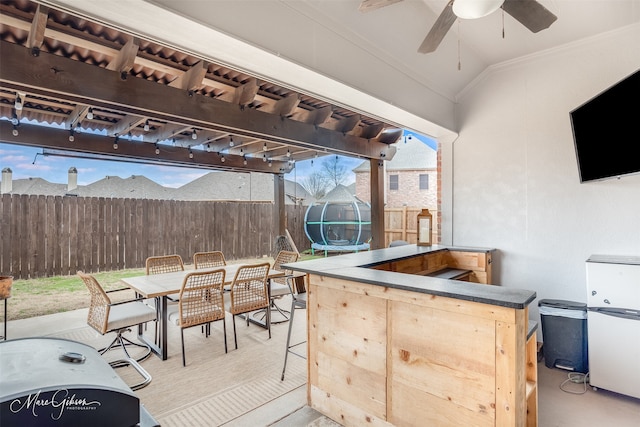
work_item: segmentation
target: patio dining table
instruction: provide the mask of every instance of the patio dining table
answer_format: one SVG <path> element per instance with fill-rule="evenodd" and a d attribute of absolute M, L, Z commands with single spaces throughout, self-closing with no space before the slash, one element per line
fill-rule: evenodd
<path fill-rule="evenodd" d="M 138 336 L 141 341 L 150 346 L 152 352 L 163 360 L 168 359 L 168 312 L 167 308 L 168 296 L 180 292 L 184 279 L 189 273 L 213 271 L 221 269 L 225 270 L 225 287 L 230 286 L 233 281 L 239 267 L 248 264 L 232 264 L 220 267 L 194 270 L 187 270 L 176 272 L 131 277 L 121 279 L 121 282 L 136 292 L 139 296 L 149 299 L 155 299 L 159 312 L 159 324 L 158 328 L 159 336 L 158 343 L 150 341 L 143 333 L 142 326 L 139 327 Z M 268 279 L 284 276 L 285 272 L 273 269 L 269 269 Z"/>

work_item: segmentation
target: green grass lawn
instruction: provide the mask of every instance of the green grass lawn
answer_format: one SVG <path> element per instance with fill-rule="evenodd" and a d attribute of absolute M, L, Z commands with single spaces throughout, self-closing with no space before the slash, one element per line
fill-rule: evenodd
<path fill-rule="evenodd" d="M 81 279 L 77 275 L 71 276 L 57 276 L 45 278 L 38 278 L 23 280 L 14 280 L 11 293 L 11 297 L 8 301 L 8 320 L 14 320 L 28 318 L 83 308 L 89 306 L 89 293 Z M 124 286 L 118 281 L 122 278 L 141 275 L 145 274 L 145 269 L 129 269 L 123 270 L 94 273 L 98 281 L 108 290 L 121 288 Z M 133 297 L 132 292 L 123 292 L 121 297 Z M 109 294 L 112 296 L 121 293 Z"/>
<path fill-rule="evenodd" d="M 70 276 L 57 276 L 45 278 L 37 278 L 25 280 L 14 280 L 7 310 L 8 320 L 16 320 L 89 307 L 89 292 L 80 278 L 75 275 Z M 118 281 L 122 278 L 145 275 L 145 268 L 131 269 L 92 273 L 103 286 L 107 290 L 123 288 L 123 284 Z M 129 290 L 125 292 L 118 292 L 108 295 L 114 300 L 134 297 L 133 292 Z M 300 261 L 317 258 L 322 258 L 322 256 L 306 254 L 302 253 Z M 229 263 L 247 262 L 250 260 L 233 260 Z M 0 312 L 3 316 L 4 304 L 0 304 Z M 267 259 L 272 262 L 272 258 Z"/>

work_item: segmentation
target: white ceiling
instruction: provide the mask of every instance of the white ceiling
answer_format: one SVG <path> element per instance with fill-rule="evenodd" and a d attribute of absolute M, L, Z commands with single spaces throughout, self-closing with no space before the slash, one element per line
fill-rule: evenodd
<path fill-rule="evenodd" d="M 95 0 L 54 0 L 49 3 L 66 4 L 89 15 L 122 22 L 125 29 L 133 30 L 184 46 L 190 44 L 194 51 L 221 49 L 219 40 L 198 29 L 208 28 L 240 40 L 302 68 L 281 68 L 273 62 L 261 64 L 264 58 L 257 53 L 228 53 L 226 60 L 257 71 L 264 76 L 277 74 L 278 81 L 345 104 L 353 100 L 351 107 L 365 109 L 374 104 L 371 99 L 360 102 L 353 93 L 331 91 L 329 81 L 305 79 L 304 71 L 308 69 L 324 77 L 371 96 L 385 104 L 370 113 L 392 120 L 403 126 L 437 137 L 440 128 L 453 130 L 453 107 L 468 86 L 492 68 L 556 49 L 561 53 L 563 45 L 585 41 L 592 37 L 602 37 L 607 32 L 640 22 L 640 0 L 538 0 L 558 18 L 549 28 L 534 34 L 501 9 L 484 18 L 455 22 L 435 53 L 419 54 L 418 48 L 448 0 L 406 0 L 366 13 L 358 12 L 359 0 L 113 0 L 106 2 Z M 176 16 L 174 27 L 167 27 L 165 14 L 157 6 L 198 24 L 186 29 Z M 394 107 L 411 114 L 396 118 Z M 423 125 L 421 119 L 436 126 Z M 154 17 L 159 20 L 154 28 Z M 503 20 L 505 34 L 502 38 Z"/>
<path fill-rule="evenodd" d="M 316 31 L 306 23 L 308 19 L 387 62 L 392 62 L 405 77 L 418 80 L 435 91 L 453 99 L 476 77 L 489 66 L 529 55 L 612 30 L 640 21 L 640 2 L 636 0 L 542 0 L 538 1 L 559 18 L 549 28 L 534 34 L 509 15 L 504 12 L 504 39 L 502 35 L 503 14 L 501 9 L 486 17 L 475 20 L 457 20 L 435 53 L 417 54 L 418 47 L 449 0 L 404 0 L 386 7 L 365 13 L 357 11 L 360 0 L 276 0 L 241 1 L 153 0 L 152 3 L 160 4 L 262 47 L 291 57 L 312 59 L 308 53 L 321 48 L 324 40 L 309 38 L 308 31 Z M 461 70 L 458 70 L 458 39 L 460 43 Z M 323 48 L 335 49 L 338 59 L 340 46 L 334 45 Z M 307 54 L 299 54 L 298 50 L 306 50 Z"/>

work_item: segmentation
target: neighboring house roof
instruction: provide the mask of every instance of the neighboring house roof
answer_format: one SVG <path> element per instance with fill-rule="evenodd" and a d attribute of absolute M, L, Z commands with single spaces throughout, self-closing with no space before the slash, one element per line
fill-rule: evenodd
<path fill-rule="evenodd" d="M 84 186 L 78 186 L 78 188 L 70 193 L 83 197 L 129 198 L 146 199 L 172 199 L 175 189 L 163 186 L 141 175 L 133 175 L 124 179 L 117 176 L 108 176 L 91 184 Z"/>
<path fill-rule="evenodd" d="M 392 144 L 397 149 L 396 153 L 392 159 L 386 162 L 385 166 L 387 171 L 411 170 L 432 169 L 437 169 L 437 152 L 417 138 L 403 138 L 403 142 Z M 370 171 L 370 161 L 365 161 L 352 170 L 355 172 Z"/>
<path fill-rule="evenodd" d="M 351 194 L 355 196 L 356 192 L 356 184 L 354 181 L 353 183 L 347 186 L 346 187 Z"/>
<path fill-rule="evenodd" d="M 250 173 L 237 173 L 222 171 L 218 172 L 210 172 L 178 188 L 173 198 L 177 200 L 273 200 L 273 181 L 262 174 L 258 177 Z"/>
<path fill-rule="evenodd" d="M 91 184 L 83 186 L 77 186 L 73 191 L 67 191 L 67 184 L 55 184 L 40 178 L 17 179 L 12 181 L 11 194 L 18 194 L 54 196 L 73 195 L 83 197 L 127 198 L 169 200 L 259 200 L 272 201 L 274 196 L 273 187 L 273 175 L 257 173 L 211 172 L 179 188 L 165 187 L 142 175 L 134 175 L 124 179 L 117 176 L 108 176 Z M 305 205 L 313 203 L 314 199 L 301 185 L 285 179 L 285 204 L 301 203 Z"/>
<path fill-rule="evenodd" d="M 315 199 L 302 185 L 298 183 L 293 181 L 285 180 L 285 204 L 293 204 L 300 203 L 304 205 L 309 205 L 314 203 Z"/>
<path fill-rule="evenodd" d="M 63 195 L 67 193 L 67 184 L 58 184 L 52 183 L 41 178 L 27 178 L 25 179 L 18 179 L 13 181 L 12 186 L 12 193 L 15 194 L 39 195 L 52 196 Z"/>
<path fill-rule="evenodd" d="M 342 203 L 350 203 L 354 201 L 361 201 L 345 186 L 341 184 L 337 186 L 323 197 L 317 201 L 319 202 Z"/>

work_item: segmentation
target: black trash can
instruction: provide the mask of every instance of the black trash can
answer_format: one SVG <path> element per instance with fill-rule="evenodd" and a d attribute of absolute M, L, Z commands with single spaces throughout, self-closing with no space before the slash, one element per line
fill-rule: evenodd
<path fill-rule="evenodd" d="M 583 303 L 562 300 L 542 299 L 538 305 L 541 318 L 543 341 L 543 354 L 546 368 L 556 368 L 583 373 L 588 373 L 587 320 L 587 306 Z"/>

